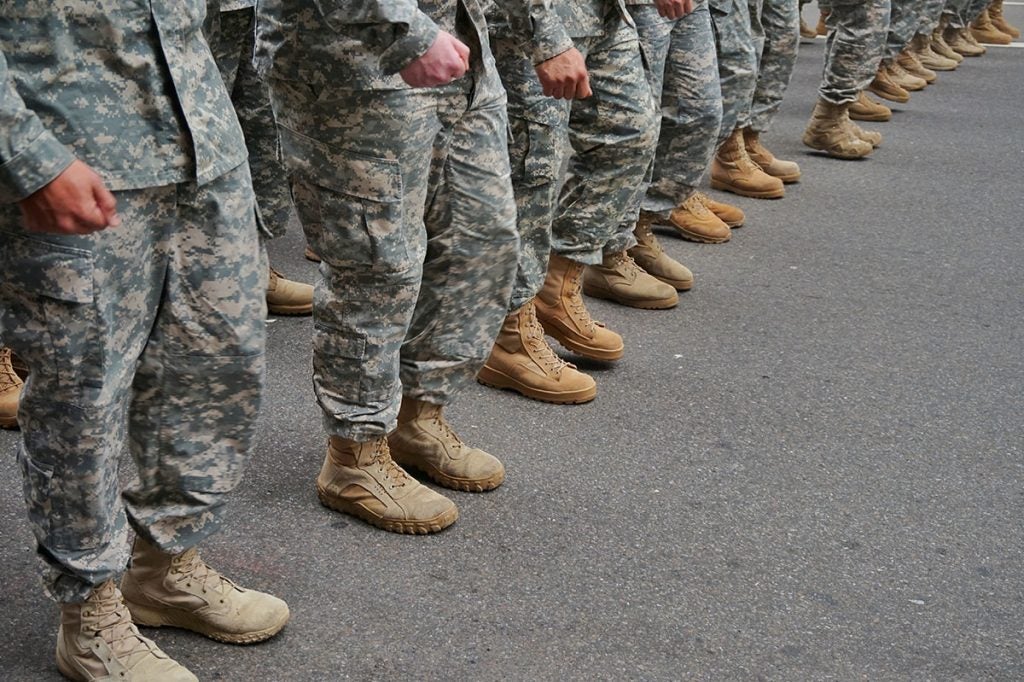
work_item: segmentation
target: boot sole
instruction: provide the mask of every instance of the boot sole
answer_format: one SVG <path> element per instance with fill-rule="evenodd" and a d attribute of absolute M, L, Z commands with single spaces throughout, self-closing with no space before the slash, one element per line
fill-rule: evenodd
<path fill-rule="evenodd" d="M 531 388 L 517 381 L 512 377 L 484 365 L 477 374 L 477 381 L 482 384 L 494 388 L 514 391 L 527 398 L 547 403 L 558 404 L 580 404 L 592 401 L 596 396 L 597 391 L 596 386 L 575 391 L 555 392 Z"/>
<path fill-rule="evenodd" d="M 780 180 L 785 184 L 793 184 L 799 182 L 802 174 L 798 172 L 797 173 L 786 175 L 772 175 Z"/>
<path fill-rule="evenodd" d="M 718 244 L 728 242 L 731 238 L 731 233 L 723 238 L 717 238 L 711 237 L 698 233 L 690 232 L 674 224 L 669 224 L 685 239 L 699 243 Z M 742 226 L 742 222 L 737 225 L 733 225 L 726 223 L 731 229 Z"/>
<path fill-rule="evenodd" d="M 891 114 L 875 114 L 873 115 L 857 114 L 851 112 L 849 115 L 851 119 L 868 122 L 887 122 L 891 120 L 892 116 Z"/>
<path fill-rule="evenodd" d="M 805 136 L 802 140 L 803 144 L 808 147 L 817 151 L 823 152 L 831 157 L 846 160 L 856 160 L 868 157 L 874 150 L 874 147 L 865 154 L 861 155 L 851 154 L 844 154 L 836 152 L 828 147 L 810 143 Z"/>
<path fill-rule="evenodd" d="M 291 613 L 286 613 L 283 619 L 271 626 L 261 630 L 244 633 L 233 633 L 221 631 L 211 627 L 200 619 L 184 611 L 171 611 L 159 610 L 133 603 L 125 598 L 125 603 L 131 614 L 132 620 L 136 625 L 148 627 L 173 627 L 195 632 L 219 642 L 233 644 L 252 644 L 264 641 L 276 635 L 287 624 Z"/>
<path fill-rule="evenodd" d="M 651 274 L 651 276 L 666 284 L 673 287 L 678 292 L 683 292 L 691 290 L 693 285 L 693 280 L 677 280 Z"/>
<path fill-rule="evenodd" d="M 431 519 L 420 521 L 406 521 L 385 519 L 356 504 L 333 497 L 318 487 L 317 491 L 321 504 L 333 510 L 354 516 L 373 526 L 389 532 L 404 534 L 418 534 L 422 535 L 439 532 L 451 525 L 458 519 L 458 511 L 456 507 Z"/>
<path fill-rule="evenodd" d="M 784 189 L 780 190 L 774 190 L 754 191 L 741 189 L 719 180 L 712 179 L 711 183 L 711 187 L 718 190 L 731 192 L 738 195 L 752 198 L 769 199 L 776 199 L 784 197 L 785 192 Z"/>
<path fill-rule="evenodd" d="M 595 360 L 608 361 L 612 361 L 620 359 L 624 354 L 624 346 L 613 350 L 600 349 L 580 344 L 568 338 L 558 330 L 547 326 L 542 323 L 546 333 L 555 339 L 561 345 L 568 350 L 584 357 Z"/>
<path fill-rule="evenodd" d="M 297 306 L 270 306 L 268 303 L 268 313 L 273 315 L 286 316 L 299 316 L 310 315 L 312 312 L 312 304 Z"/>
<path fill-rule="evenodd" d="M 463 479 L 451 477 L 436 469 L 411 458 L 402 457 L 392 450 L 391 454 L 393 459 L 404 468 L 415 470 L 425 475 L 437 484 L 448 489 L 471 493 L 482 493 L 496 489 L 502 484 L 505 478 L 504 470 L 484 479 Z"/>
<path fill-rule="evenodd" d="M 672 309 L 678 305 L 678 295 L 673 292 L 673 296 L 668 298 L 652 300 L 643 300 L 633 301 L 622 298 L 607 290 L 584 283 L 583 288 L 583 292 L 587 295 L 592 297 L 611 301 L 629 307 L 652 310 Z"/>
<path fill-rule="evenodd" d="M 869 87 L 868 90 L 879 97 L 897 103 L 906 103 L 910 100 L 909 96 L 905 97 L 901 97 L 878 89 L 873 89 Z"/>
<path fill-rule="evenodd" d="M 0 428 L 11 430 L 20 428 L 16 416 L 14 417 L 6 417 L 0 418 Z"/>

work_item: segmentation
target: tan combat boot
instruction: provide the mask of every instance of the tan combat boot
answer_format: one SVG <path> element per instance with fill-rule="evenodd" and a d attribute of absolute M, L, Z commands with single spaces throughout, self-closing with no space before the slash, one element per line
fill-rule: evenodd
<path fill-rule="evenodd" d="M 712 162 L 711 169 L 711 186 L 716 189 L 727 191 L 743 196 L 766 199 L 780 198 L 784 196 L 785 191 L 781 180 L 766 173 L 747 154 L 741 129 L 736 129 L 719 148 Z"/>
<path fill-rule="evenodd" d="M 856 159 L 865 157 L 873 151 L 873 146 L 855 136 L 848 125 L 849 120 L 846 111 L 848 105 L 836 105 L 819 98 L 802 138 L 803 143 L 808 147 L 825 152 L 831 156 L 842 159 Z"/>
<path fill-rule="evenodd" d="M 355 516 L 379 528 L 395 533 L 424 534 L 441 531 L 457 520 L 458 510 L 452 501 L 421 484 L 410 476 L 391 458 L 386 436 L 365 443 L 332 436 L 329 441 L 328 453 L 316 482 L 317 491 L 321 503 L 332 509 Z"/>
<path fill-rule="evenodd" d="M 668 218 L 664 219 L 653 213 L 641 212 L 640 220 L 651 222 L 655 224 L 665 224 L 675 228 L 683 238 L 702 243 L 722 243 L 728 241 L 731 237 L 731 231 L 728 225 L 710 210 L 694 194 L 677 207 L 671 211 Z"/>
<path fill-rule="evenodd" d="M 799 181 L 801 174 L 799 166 L 796 162 L 781 160 L 774 156 L 760 141 L 759 132 L 748 127 L 742 131 L 745 148 L 750 158 L 767 174 L 777 178 L 785 184 L 791 184 Z"/>
<path fill-rule="evenodd" d="M 304 251 L 304 258 L 312 262 L 317 263 L 323 262 L 321 258 L 311 247 L 307 245 Z"/>
<path fill-rule="evenodd" d="M 23 382 L 14 369 L 12 362 L 12 351 L 6 347 L 0 347 L 0 428 L 9 429 L 18 428 L 17 418 L 19 402 L 23 386 Z"/>
<path fill-rule="evenodd" d="M 910 97 L 909 92 L 894 81 L 887 60 L 883 60 L 880 64 L 874 79 L 868 88 L 871 92 L 885 99 L 899 103 L 905 103 L 909 101 Z"/>
<path fill-rule="evenodd" d="M 77 681 L 113 682 L 117 680 L 129 680 L 133 682 L 198 682 L 198 678 L 159 649 L 155 643 L 141 635 L 132 621 L 131 616 L 113 580 L 109 580 L 94 589 L 83 603 L 62 603 L 56 655 L 58 669 L 66 678 Z"/>
<path fill-rule="evenodd" d="M 135 624 L 152 627 L 170 626 L 197 632 L 217 641 L 235 644 L 249 644 L 263 641 L 277 634 L 289 620 L 290 614 L 286 602 L 269 594 L 241 588 L 206 564 L 194 547 L 177 554 L 166 553 L 138 536 L 134 542 L 131 565 L 122 578 L 121 591 Z"/>
<path fill-rule="evenodd" d="M 883 139 L 882 135 L 878 132 L 865 130 L 851 120 L 847 117 L 844 122 L 844 124 L 853 136 L 872 145 L 872 148 L 877 148 L 881 146 Z"/>
<path fill-rule="evenodd" d="M 918 59 L 916 53 L 908 47 L 899 54 L 896 59 L 897 64 L 905 71 L 914 76 L 923 80 L 928 84 L 934 83 L 937 79 L 937 74 L 924 66 Z"/>
<path fill-rule="evenodd" d="M 933 71 L 952 71 L 956 69 L 959 62 L 941 55 L 932 49 L 932 42 L 928 35 L 921 34 L 917 34 L 912 41 L 911 47 L 915 55 L 922 66 Z"/>
<path fill-rule="evenodd" d="M 820 36 L 827 36 L 828 32 L 828 28 L 826 24 L 826 20 L 830 13 L 830 10 L 822 10 L 819 15 L 819 18 L 816 27 L 816 33 Z"/>
<path fill-rule="evenodd" d="M 397 429 L 388 436 L 389 449 L 394 460 L 404 467 L 418 469 L 441 486 L 467 492 L 483 492 L 497 488 L 504 481 L 505 471 L 501 462 L 485 451 L 467 446 L 452 429 L 442 414 L 442 406 L 406 397 L 402 399 Z"/>
<path fill-rule="evenodd" d="M 740 208 L 726 203 L 715 200 L 703 192 L 698 191 L 691 195 L 706 208 L 716 216 L 730 228 L 735 229 L 743 226 L 745 221 L 745 214 Z"/>
<path fill-rule="evenodd" d="M 982 55 L 987 53 L 987 49 L 976 39 L 969 28 L 961 29 L 961 34 L 963 38 L 970 46 L 976 50 L 980 50 Z"/>
<path fill-rule="evenodd" d="M 872 99 L 862 90 L 858 96 L 858 100 L 849 106 L 848 113 L 850 118 L 856 120 L 876 122 L 883 122 L 891 120 L 892 116 L 892 111 L 886 106 Z"/>
<path fill-rule="evenodd" d="M 1021 31 L 1006 20 L 1003 11 L 1003 0 L 995 0 L 988 8 L 990 18 L 993 24 L 998 30 L 1014 39 L 1021 38 Z"/>
<path fill-rule="evenodd" d="M 816 29 L 807 24 L 803 17 L 801 15 L 799 27 L 799 32 L 802 38 L 809 39 L 814 39 L 818 35 Z"/>
<path fill-rule="evenodd" d="M 930 46 L 935 52 L 944 57 L 959 64 L 963 61 L 964 57 L 953 49 L 945 40 L 945 36 L 949 28 L 949 19 L 948 15 L 943 15 L 940 19 L 939 23 L 932 33 Z"/>
<path fill-rule="evenodd" d="M 269 271 L 268 285 L 266 295 L 267 304 L 269 313 L 277 315 L 307 315 L 312 312 L 313 296 L 313 286 L 306 284 L 285 279 L 278 271 L 271 267 Z"/>
<path fill-rule="evenodd" d="M 651 222 L 642 217 L 637 223 L 634 229 L 634 235 L 638 244 L 627 251 L 632 259 L 646 272 L 652 276 L 679 291 L 686 291 L 692 288 L 693 282 L 693 273 L 683 265 L 672 258 L 665 252 L 651 229 Z"/>
<path fill-rule="evenodd" d="M 905 69 L 895 60 L 890 60 L 888 64 L 889 74 L 894 82 L 908 92 L 914 92 L 922 90 L 927 87 L 928 83 L 924 78 L 918 77 L 912 74 Z"/>
<path fill-rule="evenodd" d="M 583 282 L 583 292 L 589 296 L 612 301 L 626 306 L 644 309 L 666 309 L 674 307 L 678 304 L 678 294 L 674 288 L 652 276 L 637 265 L 626 251 L 609 254 L 605 254 L 601 265 L 589 265 L 585 268 Z"/>
<path fill-rule="evenodd" d="M 573 404 L 589 402 L 596 396 L 596 384 L 592 378 L 557 356 L 546 340 L 543 328 L 537 319 L 533 299 L 506 317 L 490 356 L 477 375 L 478 382 L 495 388 L 512 390 L 526 397 L 539 401 L 560 404 Z"/>
<path fill-rule="evenodd" d="M 970 33 L 978 42 L 1001 45 L 1009 45 L 1013 40 L 1012 36 L 1001 31 L 994 25 L 990 17 L 989 10 L 985 8 L 970 26 Z"/>
<path fill-rule="evenodd" d="M 620 359 L 625 351 L 622 337 L 591 317 L 581 295 L 584 265 L 557 254 L 551 253 L 548 269 L 544 284 L 534 300 L 537 316 L 545 331 L 567 349 L 580 355 L 595 360 L 610 361 Z"/>
<path fill-rule="evenodd" d="M 943 36 L 945 41 L 953 51 L 965 57 L 979 57 L 985 54 L 986 50 L 975 42 L 972 38 L 967 38 L 970 34 L 968 30 L 964 28 L 947 27 Z"/>

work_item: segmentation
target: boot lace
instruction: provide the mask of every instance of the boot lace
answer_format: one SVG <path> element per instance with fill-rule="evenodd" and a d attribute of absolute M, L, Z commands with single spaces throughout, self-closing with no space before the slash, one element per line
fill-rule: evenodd
<path fill-rule="evenodd" d="M 575 321 L 579 323 L 588 334 L 593 334 L 597 323 L 591 316 L 584 303 L 581 292 L 582 286 L 583 267 L 578 264 L 573 264 L 567 277 L 569 287 L 567 305 Z"/>
<path fill-rule="evenodd" d="M 661 245 L 654 234 L 649 222 L 641 221 L 637 223 L 634 233 L 639 245 L 642 245 L 652 250 L 655 254 L 659 254 L 663 252 Z"/>
<path fill-rule="evenodd" d="M 522 327 L 524 340 L 532 352 L 531 356 L 546 372 L 556 377 L 560 375 L 562 369 L 570 364 L 558 356 L 547 342 L 544 333 L 543 328 L 536 316 L 532 303 L 524 311 L 524 317 Z"/>
<path fill-rule="evenodd" d="M 0 348 L 0 393 L 5 392 L 13 388 L 20 387 L 23 383 L 20 378 L 14 370 L 12 363 L 12 351 L 8 348 Z"/>
<path fill-rule="evenodd" d="M 683 208 L 698 217 L 705 217 L 709 215 L 710 211 L 704 201 L 707 197 L 702 193 L 696 192 L 682 203 Z"/>
<path fill-rule="evenodd" d="M 386 438 L 381 438 L 376 442 L 372 462 L 385 476 L 392 488 L 399 488 L 405 486 L 409 480 L 407 473 L 391 458 Z"/>
<path fill-rule="evenodd" d="M 198 586 L 202 594 L 212 593 L 218 596 L 222 604 L 225 597 L 235 590 L 241 591 L 236 584 L 206 564 L 200 557 L 196 548 L 191 548 L 172 558 L 172 566 L 171 573 L 176 576 L 176 583 L 185 585 L 188 589 L 194 585 Z"/>
<path fill-rule="evenodd" d="M 121 663 L 130 668 L 151 653 L 152 647 L 148 641 L 143 638 L 132 621 L 130 614 L 119 593 L 111 586 L 97 588 L 97 592 L 109 589 L 109 594 L 102 593 L 87 601 L 82 610 L 83 630 L 101 638 L 108 646 Z"/>
<path fill-rule="evenodd" d="M 461 449 L 464 445 L 463 441 L 444 418 L 440 409 L 436 409 L 431 417 L 431 421 L 441 433 L 442 438 L 452 445 L 457 449 Z"/>

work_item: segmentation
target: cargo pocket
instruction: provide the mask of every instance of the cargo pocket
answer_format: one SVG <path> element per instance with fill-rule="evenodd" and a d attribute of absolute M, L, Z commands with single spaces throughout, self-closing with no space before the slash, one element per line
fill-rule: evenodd
<path fill-rule="evenodd" d="M 38 369 L 61 390 L 52 399 L 77 404 L 95 399 L 94 391 L 103 387 L 102 356 L 100 320 L 95 303 L 93 258 L 91 252 L 19 233 L 3 232 L 0 237 L 5 242 L 0 250 L 0 271 L 5 272 L 0 287 L 0 297 L 9 301 L 25 318 L 19 327 L 4 333 L 27 335 L 21 342 L 38 346 L 44 363 Z"/>
<path fill-rule="evenodd" d="M 297 176 L 296 198 L 303 201 L 298 213 L 311 219 L 312 228 L 307 230 L 307 237 L 313 250 L 328 264 L 336 268 L 369 269 L 379 272 L 404 272 L 414 266 L 403 221 L 403 185 L 400 165 L 397 160 L 374 158 L 346 150 L 335 150 L 298 132 L 282 128 L 282 145 Z"/>
<path fill-rule="evenodd" d="M 557 145 L 567 143 L 562 140 L 553 126 L 520 118 L 510 119 L 509 128 L 512 141 L 510 145 L 510 156 L 512 160 L 512 181 L 523 186 L 534 187 L 554 182 L 559 178 L 561 162 L 565 154 L 558 154 Z"/>

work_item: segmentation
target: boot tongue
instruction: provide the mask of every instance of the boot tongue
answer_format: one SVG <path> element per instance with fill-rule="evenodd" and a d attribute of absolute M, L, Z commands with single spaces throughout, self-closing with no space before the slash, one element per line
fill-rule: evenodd
<path fill-rule="evenodd" d="M 107 581 L 93 591 L 87 600 L 91 605 L 87 619 L 97 635 L 104 640 L 114 654 L 126 667 L 130 668 L 147 656 L 155 649 L 138 631 L 132 622 L 130 614 L 113 582 Z"/>

